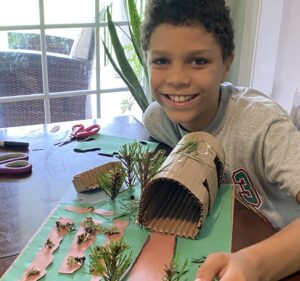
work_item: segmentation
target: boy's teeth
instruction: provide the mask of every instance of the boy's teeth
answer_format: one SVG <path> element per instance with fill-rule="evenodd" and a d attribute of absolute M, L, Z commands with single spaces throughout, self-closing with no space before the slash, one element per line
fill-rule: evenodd
<path fill-rule="evenodd" d="M 174 101 L 177 102 L 185 102 L 190 100 L 194 97 L 191 95 L 169 95 L 169 98 Z"/>

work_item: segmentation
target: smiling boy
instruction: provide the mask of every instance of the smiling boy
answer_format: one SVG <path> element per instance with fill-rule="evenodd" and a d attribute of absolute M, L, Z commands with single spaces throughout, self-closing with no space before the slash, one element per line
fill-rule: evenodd
<path fill-rule="evenodd" d="M 226 165 L 225 170 L 235 187 L 237 195 L 247 204 L 251 205 L 276 228 L 283 228 L 277 234 L 264 241 L 234 253 L 215 253 L 209 256 L 197 274 L 199 280 L 212 280 L 216 277 L 223 281 L 232 280 L 277 280 L 300 269 L 300 219 L 300 172 L 300 135 L 290 118 L 279 105 L 263 94 L 253 89 L 237 87 L 225 81 L 234 56 L 233 30 L 229 11 L 223 0 L 148 0 L 142 32 L 142 44 L 147 60 L 149 69 L 151 92 L 156 101 L 149 106 L 144 115 L 143 121 L 146 128 L 154 138 L 173 148 L 186 133 L 196 131 L 205 131 L 215 136 L 221 143 L 225 151 Z"/>
<path fill-rule="evenodd" d="M 219 93 L 220 84 L 225 78 L 232 60 L 232 56 L 227 57 L 225 61 L 223 61 L 221 50 L 214 37 L 207 33 L 203 27 L 179 26 L 174 26 L 166 23 L 158 27 L 153 33 L 149 42 L 149 46 L 148 59 L 150 68 L 152 95 L 163 108 L 170 119 L 179 124 L 188 131 L 197 131 L 205 129 L 214 117 L 218 109 Z"/>

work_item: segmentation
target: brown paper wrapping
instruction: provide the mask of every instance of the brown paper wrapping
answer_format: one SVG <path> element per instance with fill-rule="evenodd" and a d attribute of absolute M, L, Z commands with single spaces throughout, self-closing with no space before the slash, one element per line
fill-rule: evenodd
<path fill-rule="evenodd" d="M 99 175 L 103 172 L 107 172 L 117 167 L 118 166 L 122 166 L 121 162 L 109 162 L 105 164 L 86 171 L 74 176 L 72 181 L 75 188 L 77 192 L 81 192 L 98 188 L 99 187 L 98 182 Z"/>
<path fill-rule="evenodd" d="M 138 219 L 140 224 L 153 231 L 180 236 L 188 238 L 196 238 L 209 212 L 213 206 L 217 193 L 219 187 L 224 165 L 224 152 L 221 146 L 215 137 L 205 132 L 193 132 L 184 136 L 164 162 L 158 173 L 154 176 L 142 192 Z"/>

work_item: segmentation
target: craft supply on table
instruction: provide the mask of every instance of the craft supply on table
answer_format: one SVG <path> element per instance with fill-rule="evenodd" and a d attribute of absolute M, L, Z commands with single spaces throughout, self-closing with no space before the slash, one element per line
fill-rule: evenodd
<path fill-rule="evenodd" d="M 194 280 L 199 264 L 191 262 L 216 251 L 230 252 L 231 248 L 232 217 L 233 199 L 233 191 L 230 185 L 222 185 L 219 191 L 212 211 L 207 218 L 199 236 L 195 240 L 183 238 L 177 238 L 175 246 L 175 254 L 179 258 L 178 262 L 181 264 L 188 258 L 187 274 L 184 276 L 186 280 Z M 55 211 L 52 213 L 6 273 L 2 277 L 1 281 L 6 281 L 19 280 L 22 274 L 34 260 L 37 254 L 46 242 L 50 232 L 55 225 L 58 219 L 62 217 L 74 221 L 76 229 L 79 226 L 81 221 L 87 216 L 97 220 L 102 217 L 92 212 L 88 214 L 83 213 L 71 212 L 65 209 L 66 206 L 73 206 L 90 208 L 91 204 L 80 204 L 76 201 L 63 204 L 59 204 Z M 52 280 L 67 281 L 71 280 L 90 281 L 92 276 L 88 273 L 88 267 L 90 263 L 90 248 L 86 252 L 86 259 L 84 267 L 70 275 L 62 274 L 58 272 L 62 262 L 69 250 L 76 235 L 76 231 L 70 231 L 63 241 L 62 245 L 55 251 L 53 263 L 47 269 L 45 280 Z M 124 233 L 122 240 L 128 244 L 133 254 L 133 263 L 141 256 L 146 242 L 150 234 L 147 230 L 138 226 L 135 220 L 131 220 Z M 122 208 L 124 203 L 131 204 L 127 199 L 129 195 L 125 192 L 120 195 L 118 200 L 114 202 L 110 202 L 106 200 L 93 205 L 95 209 L 103 209 L 116 212 L 116 214 L 122 212 Z M 94 245 L 103 245 L 106 241 L 104 235 L 98 235 Z M 107 226 L 112 225 L 114 216 L 107 216 L 105 222 Z M 161 247 L 156 244 L 152 247 Z M 150 263 L 147 267 L 151 267 Z"/>
<path fill-rule="evenodd" d="M 81 192 L 91 190 L 98 188 L 99 188 L 99 184 L 98 179 L 100 174 L 104 172 L 107 172 L 117 167 L 122 166 L 120 162 L 109 162 L 105 164 L 83 172 L 74 176 L 72 181 L 75 188 L 77 192 Z"/>
<path fill-rule="evenodd" d="M 211 191 L 212 185 L 219 185 L 224 159 L 220 149 L 210 135 L 196 141 L 188 135 L 187 143 L 181 144 L 180 148 L 172 151 L 177 156 L 171 161 L 167 158 L 165 166 L 155 174 L 154 179 L 143 187 L 143 191 L 155 190 L 153 183 L 157 174 L 159 181 L 162 177 L 162 172 L 168 173 L 168 169 L 173 167 L 173 160 L 178 163 L 179 169 L 175 169 L 179 176 L 182 171 L 188 179 L 197 180 L 197 176 L 191 177 L 191 169 L 179 165 L 186 163 L 188 167 L 195 168 L 200 176 L 196 187 L 184 181 L 181 183 L 179 178 L 174 189 L 178 189 L 178 185 L 182 184 L 183 197 L 182 202 L 191 207 L 195 205 L 200 208 L 199 213 L 206 207 L 206 212 L 210 212 L 205 221 L 201 221 L 201 232 L 196 235 L 181 235 L 192 239 L 174 237 L 181 234 L 176 232 L 172 237 L 175 243 L 167 243 L 161 238 L 163 234 L 154 233 L 151 237 L 156 237 L 165 246 L 164 251 L 170 252 L 167 261 L 158 255 L 162 248 L 156 240 L 149 244 L 152 251 L 158 253 L 154 258 L 160 263 L 158 267 L 148 262 L 146 267 L 133 267 L 139 263 L 139 258 L 143 260 L 150 260 L 146 242 L 151 233 L 137 222 L 137 216 L 143 214 L 148 217 L 158 209 L 152 206 L 145 212 L 137 212 L 150 200 L 141 189 L 141 181 L 132 187 L 119 193 L 114 200 L 105 199 L 95 204 L 91 203 L 92 198 L 84 204 L 80 204 L 78 200 L 73 197 L 67 201 L 58 205 L 57 209 L 53 212 L 35 236 L 18 257 L 14 264 L 1 279 L 3 281 L 18 280 L 29 265 L 34 263 L 34 259 L 44 244 L 48 242 L 49 232 L 57 222 L 60 217 L 74 221 L 77 230 L 84 218 L 91 220 L 102 218 L 101 229 L 105 230 L 110 237 L 117 235 L 122 236 L 122 240 L 128 248 L 124 254 L 130 259 L 126 272 L 125 280 L 129 280 L 135 276 L 148 276 L 152 270 L 152 276 L 161 275 L 161 271 L 164 270 L 172 257 L 177 257 L 180 264 L 187 264 L 185 280 L 194 280 L 199 264 L 192 262 L 202 258 L 213 252 L 219 251 L 226 252 L 231 251 L 232 217 L 234 197 L 233 188 L 229 185 L 221 185 L 217 192 Z M 80 257 L 74 256 L 75 262 L 85 262 L 87 266 L 77 266 L 79 270 L 62 273 L 59 272 L 63 259 L 69 261 L 74 255 L 69 252 L 74 241 L 81 247 L 82 243 L 89 242 L 92 238 L 96 249 L 102 249 L 107 242 L 102 231 L 96 233 L 88 226 L 83 234 L 71 231 L 53 256 L 53 264 L 47 268 L 45 279 L 67 281 L 71 279 L 85 281 L 97 280 L 94 275 L 88 274 L 87 268 L 91 268 L 93 259 L 90 255 L 92 248 L 80 253 Z M 155 152 L 158 143 L 147 143 L 138 150 L 140 154 L 145 149 L 146 155 L 150 151 Z M 118 228 L 113 230 L 115 219 L 121 219 L 127 225 L 124 233 Z M 121 145 L 126 144 L 124 137 L 113 150 L 118 152 Z M 178 210 L 177 214 L 184 210 L 185 206 L 178 206 L 177 202 L 172 207 Z M 164 208 L 161 202 L 165 198 L 162 196 L 156 200 L 160 208 Z M 193 204 L 189 204 L 185 199 L 195 196 Z M 185 188 L 189 188 L 190 197 L 184 194 Z M 114 137 L 108 137 L 106 141 L 115 142 Z M 91 178 L 85 178 L 85 173 L 82 178 L 89 182 Z M 195 222 L 194 232 L 198 226 L 198 221 Z M 142 193 L 142 203 L 138 200 Z M 98 173 L 90 175 L 93 179 Z M 167 196 L 174 195 L 172 190 Z M 202 196 L 205 189 L 208 194 Z M 103 260 L 99 260 L 99 265 L 103 264 Z M 163 184 L 160 188 L 164 191 Z M 89 195 L 94 198 L 94 193 Z M 105 215 L 106 210 L 110 215 Z M 130 144 L 135 140 L 129 140 Z M 191 164 L 191 160 L 197 162 Z M 211 173 L 206 171 L 212 169 Z M 158 185 L 163 182 L 158 181 Z M 100 213 L 96 212 L 99 208 Z"/>
<path fill-rule="evenodd" d="M 69 139 L 55 143 L 55 145 L 62 146 L 67 144 L 75 140 L 82 140 L 88 137 L 95 135 L 99 132 L 100 128 L 100 125 L 96 124 L 94 124 L 88 127 L 84 127 L 84 125 L 82 124 L 77 124 L 72 126 L 72 131 L 70 137 L 69 135 Z"/>
<path fill-rule="evenodd" d="M 60 125 L 56 125 L 53 127 L 52 128 L 50 131 L 51 133 L 55 133 L 55 132 L 59 131 L 60 127 Z"/>
<path fill-rule="evenodd" d="M 75 152 L 85 152 L 94 151 L 100 155 L 111 156 L 112 156 L 119 153 L 118 152 L 121 146 L 125 144 L 129 144 L 135 141 L 135 140 L 127 138 L 121 137 L 111 136 L 102 134 L 98 134 L 93 136 L 92 136 L 84 141 L 79 143 L 74 149 Z M 143 144 L 145 148 L 149 148 L 155 150 L 159 144 L 160 143 L 148 141 L 139 141 L 139 143 Z"/>
<path fill-rule="evenodd" d="M 29 145 L 29 143 L 27 142 L 8 141 L 0 141 L 0 147 L 6 148 L 9 149 L 28 149 Z"/>
<path fill-rule="evenodd" d="M 28 158 L 28 154 L 19 152 L 20 153 L 16 152 L 17 153 L 7 153 L 0 155 L 0 174 L 21 174 L 30 172 L 32 169 L 32 164 L 27 161 L 29 157 Z"/>

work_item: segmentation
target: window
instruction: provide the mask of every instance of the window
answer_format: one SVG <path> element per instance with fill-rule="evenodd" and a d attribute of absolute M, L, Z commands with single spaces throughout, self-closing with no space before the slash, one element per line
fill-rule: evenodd
<path fill-rule="evenodd" d="M 105 19 L 105 9 L 108 4 L 112 6 L 113 20 L 125 30 L 128 23 L 124 8 L 123 0 L 3 0 L 0 12 L 0 127 L 14 126 L 102 117 L 130 113 L 140 118 L 142 112 L 135 103 L 126 86 L 109 63 L 103 51 L 101 40 L 108 40 L 108 34 Z M 125 49 L 130 53 L 130 49 L 126 40 L 126 36 L 123 36 Z M 144 6 L 141 0 L 137 3 L 140 10 Z"/>

